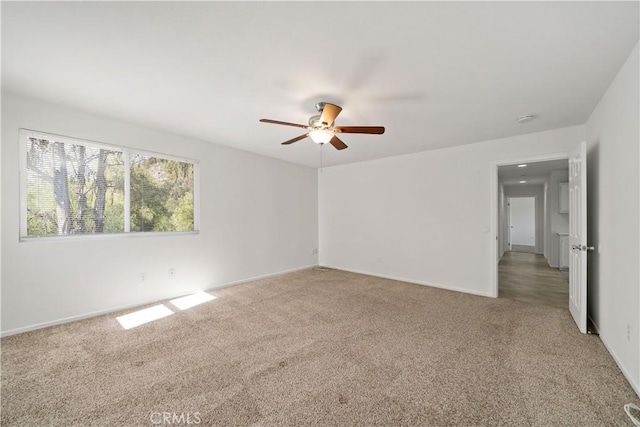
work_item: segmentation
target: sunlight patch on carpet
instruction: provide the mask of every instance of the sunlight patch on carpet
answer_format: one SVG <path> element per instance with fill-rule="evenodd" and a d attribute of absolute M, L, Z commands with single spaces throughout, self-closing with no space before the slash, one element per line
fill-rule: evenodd
<path fill-rule="evenodd" d="M 124 329 L 130 329 L 155 320 L 174 314 L 174 312 L 162 304 L 161 304 L 144 309 L 118 317 L 116 319 Z"/>
<path fill-rule="evenodd" d="M 196 293 L 182 297 L 171 300 L 169 301 L 180 310 L 184 310 L 212 300 L 217 298 L 207 293 L 202 291 L 195 292 Z"/>

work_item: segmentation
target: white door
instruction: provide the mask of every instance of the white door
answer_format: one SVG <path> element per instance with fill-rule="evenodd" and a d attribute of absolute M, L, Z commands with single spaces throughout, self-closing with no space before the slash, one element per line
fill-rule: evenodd
<path fill-rule="evenodd" d="M 587 330 L 587 249 L 587 234 L 586 217 L 587 213 L 586 196 L 586 144 L 584 140 L 571 154 L 569 160 L 569 244 L 570 248 L 569 269 L 569 309 L 580 331 L 585 334 Z"/>
<path fill-rule="evenodd" d="M 510 245 L 517 245 L 535 247 L 535 197 L 518 197 L 509 199 L 510 215 Z"/>

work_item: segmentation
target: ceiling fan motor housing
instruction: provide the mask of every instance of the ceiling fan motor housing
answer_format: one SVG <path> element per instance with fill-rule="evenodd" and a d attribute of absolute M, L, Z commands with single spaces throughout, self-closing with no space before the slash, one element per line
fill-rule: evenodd
<path fill-rule="evenodd" d="M 334 123 L 327 125 L 329 126 L 325 126 L 321 120 L 321 115 L 319 114 L 317 115 L 311 116 L 309 119 L 309 126 L 315 129 L 330 128 L 333 124 Z"/>
<path fill-rule="evenodd" d="M 331 123 L 325 123 L 321 121 L 322 114 L 327 103 L 322 101 L 315 104 L 315 107 L 320 114 L 316 115 L 310 117 L 309 122 L 309 126 L 310 126 L 316 129 L 327 129 L 333 127 L 335 121 Z"/>

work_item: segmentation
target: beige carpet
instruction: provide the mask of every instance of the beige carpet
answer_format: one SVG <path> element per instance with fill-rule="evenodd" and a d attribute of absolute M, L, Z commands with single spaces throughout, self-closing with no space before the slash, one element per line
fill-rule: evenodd
<path fill-rule="evenodd" d="M 160 425 L 162 412 L 178 416 L 173 421 L 226 426 L 316 425 L 331 426 L 354 425 L 571 426 L 631 426 L 622 409 L 623 403 L 639 401 L 597 336 L 580 335 L 567 310 L 500 299 L 485 298 L 344 272 L 308 270 L 211 292 L 217 299 L 133 329 L 123 330 L 115 319 L 121 312 L 2 339 L 2 425 L 131 425 Z"/>

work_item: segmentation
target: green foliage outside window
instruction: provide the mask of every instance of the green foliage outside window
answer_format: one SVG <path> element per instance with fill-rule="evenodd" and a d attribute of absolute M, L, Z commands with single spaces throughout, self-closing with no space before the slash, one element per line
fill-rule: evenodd
<path fill-rule="evenodd" d="M 171 231 L 194 231 L 194 163 L 141 155 L 133 153 L 129 156 L 130 186 L 125 190 L 125 156 L 123 151 L 92 147 L 87 145 L 60 142 L 42 138 L 29 138 L 27 142 L 26 217 L 26 236 L 44 236 L 82 234 L 104 234 L 130 232 Z M 125 214 L 125 194 L 127 189 L 130 195 L 130 229 L 126 231 Z"/>
<path fill-rule="evenodd" d="M 184 231 L 193 230 L 193 164 L 182 162 L 138 155 L 131 155 L 131 231 Z"/>

